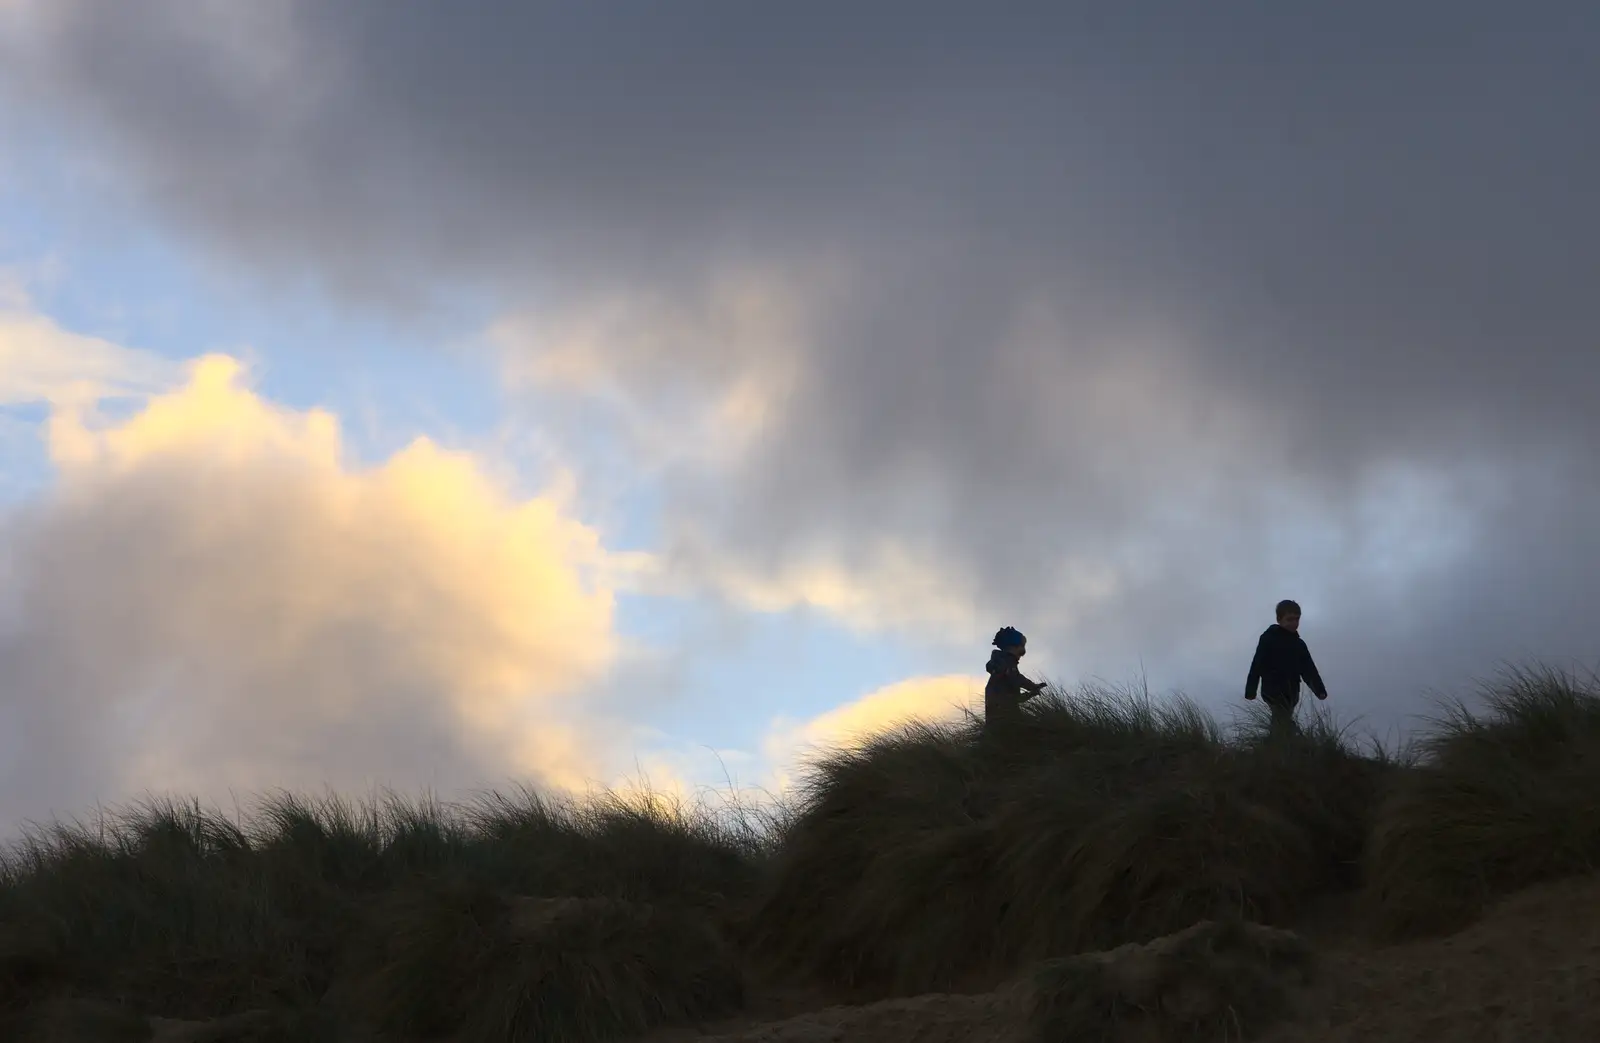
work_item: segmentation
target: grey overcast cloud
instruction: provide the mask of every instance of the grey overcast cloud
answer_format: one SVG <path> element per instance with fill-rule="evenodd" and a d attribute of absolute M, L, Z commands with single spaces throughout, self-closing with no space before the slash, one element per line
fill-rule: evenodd
<path fill-rule="evenodd" d="M 1305 604 L 1305 632 L 1339 708 L 1386 725 L 1512 660 L 1595 665 L 1594 588 L 1600 534 L 1600 5 L 1589 3 L 801 3 L 525 4 L 367 0 L 223 2 L 53 0 L 12 4 L 0 52 L 0 84 L 19 126 L 50 129 L 118 203 L 244 279 L 313 281 L 337 306 L 419 322 L 462 295 L 491 303 L 487 334 L 508 387 L 558 422 L 596 424 L 659 485 L 660 583 L 754 605 L 814 604 L 859 631 L 970 649 L 975 671 L 996 625 L 1019 624 L 1064 679 L 1137 670 L 1217 704 L 1240 697 L 1250 648 L 1279 596 Z M 690 437 L 707 409 L 725 425 L 709 447 Z"/>

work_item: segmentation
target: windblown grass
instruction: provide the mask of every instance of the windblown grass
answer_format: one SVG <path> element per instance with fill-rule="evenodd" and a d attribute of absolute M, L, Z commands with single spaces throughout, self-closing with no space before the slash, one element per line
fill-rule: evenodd
<path fill-rule="evenodd" d="M 1400 936 L 1461 926 L 1500 894 L 1600 867 L 1600 683 L 1547 671 L 1520 671 L 1491 687 L 1480 711 L 1454 703 L 1404 759 L 1358 741 L 1313 703 L 1299 735 L 1273 737 L 1258 706 L 1229 728 L 1189 701 L 1101 687 L 1031 700 L 1018 728 L 987 736 L 978 722 L 912 723 L 820 756 L 784 805 L 691 803 L 610 793 L 557 802 L 524 790 L 457 806 L 387 797 L 363 802 L 275 795 L 244 820 L 178 802 L 151 802 L 95 821 L 38 828 L 0 858 L 0 1038 L 17 1038 L 25 1015 L 208 1019 L 260 1010 L 271 1015 L 267 1040 L 470 1038 L 599 1042 L 731 1012 L 743 1002 L 746 969 L 790 983 L 823 984 L 860 997 L 985 987 L 1032 964 L 1173 935 L 1201 921 L 1291 925 L 1330 896 L 1356 894 L 1382 933 Z M 111 1006 L 72 1007 L 76 996 Z"/>
<path fill-rule="evenodd" d="M 1378 928 L 1395 937 L 1451 930 L 1468 924 L 1490 902 L 1522 887 L 1600 869 L 1600 679 L 1545 669 L 1513 669 L 1483 693 L 1484 710 L 1475 711 L 1460 700 L 1448 705 L 1420 746 L 1420 770 L 1407 775 L 1377 813 L 1367 860 L 1367 905 Z"/>
<path fill-rule="evenodd" d="M 1093 688 L 1067 699 L 1057 692 L 1029 702 L 1021 725 L 1003 737 L 985 736 L 980 725 L 909 726 L 819 759 L 804 780 L 794 820 L 751 922 L 751 941 L 780 967 L 849 988 L 902 994 L 956 988 L 1016 969 L 1031 960 L 1154 939 L 1211 916 L 1241 915 L 1269 923 L 1288 922 L 1316 897 L 1354 884 L 1368 819 L 1390 767 L 1384 759 L 1364 756 L 1323 717 L 1289 741 L 1269 741 L 1255 724 L 1228 734 L 1204 710 L 1182 699 L 1158 704 L 1142 693 Z"/>
<path fill-rule="evenodd" d="M 600 898 L 513 898 L 473 880 L 431 880 L 403 888 L 390 900 L 376 925 L 373 949 L 378 961 L 354 1005 L 389 1038 L 499 1040 L 518 1043 L 589 1043 L 639 1034 L 657 1025 L 682 1023 L 735 1012 L 745 1000 L 740 960 L 710 919 L 690 909 Z"/>
<path fill-rule="evenodd" d="M 394 907 L 384 900 L 418 882 L 447 877 L 502 896 L 606 898 L 690 910 L 705 919 L 752 887 L 759 862 L 758 835 L 707 812 L 655 796 L 626 798 L 606 793 L 581 802 L 558 803 L 527 793 L 491 796 L 463 809 L 390 797 L 363 803 L 280 795 L 268 800 L 248 825 L 192 805 L 153 801 L 89 824 L 61 824 L 33 832 L 0 863 L 0 1002 L 22 1005 L 46 987 L 137 999 L 145 1013 L 198 1020 L 253 1008 L 306 1012 L 322 1004 L 355 943 L 385 931 L 380 919 Z M 669 1000 L 652 1007 L 668 1016 L 679 1007 Z"/>

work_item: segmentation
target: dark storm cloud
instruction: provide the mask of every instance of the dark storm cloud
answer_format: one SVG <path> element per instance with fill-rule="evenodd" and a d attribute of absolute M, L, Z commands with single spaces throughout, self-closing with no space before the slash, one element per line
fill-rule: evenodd
<path fill-rule="evenodd" d="M 144 199 L 213 248 L 274 270 L 314 271 L 346 290 L 404 300 L 447 283 L 487 285 L 510 307 L 559 312 L 613 290 L 691 299 L 719 266 L 782 274 L 834 257 L 845 285 L 809 295 L 801 374 L 759 446 L 716 486 L 669 489 L 669 502 L 727 557 L 767 564 L 820 545 L 845 565 L 867 569 L 882 537 L 925 549 L 979 613 L 1049 614 L 1062 558 L 1115 562 L 1116 580 L 1082 596 L 1087 613 L 1059 623 L 1062 647 L 1147 653 L 1194 644 L 1193 664 L 1293 582 L 1341 593 L 1330 627 L 1343 651 L 1382 643 L 1415 598 L 1429 659 L 1476 668 L 1492 650 L 1588 654 L 1575 575 L 1595 560 L 1594 511 L 1600 352 L 1592 289 L 1600 272 L 1600 8 L 1584 3 L 1190 4 L 1042 5 L 684 3 L 617 7 L 354 1 L 263 4 L 241 28 L 222 5 L 55 1 L 22 5 L 4 54 L 16 92 L 112 152 Z M 1436 509 L 1474 524 L 1437 575 L 1424 569 L 1430 522 L 1411 522 L 1388 576 L 1402 591 L 1380 597 L 1374 558 L 1406 495 L 1374 484 L 1386 473 L 1445 474 L 1478 462 L 1492 486 Z M 1425 672 L 1399 651 L 1353 679 L 1403 688 Z M 728 371 L 765 365 L 760 342 L 700 347 Z M 624 367 L 616 377 L 644 410 L 655 386 Z M 1524 468 L 1566 458 L 1562 481 L 1531 482 Z"/>

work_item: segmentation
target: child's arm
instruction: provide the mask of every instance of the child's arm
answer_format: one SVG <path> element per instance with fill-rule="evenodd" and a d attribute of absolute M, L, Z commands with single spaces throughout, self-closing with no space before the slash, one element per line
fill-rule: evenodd
<path fill-rule="evenodd" d="M 1013 684 L 1023 693 L 1018 701 L 1025 701 L 1030 698 L 1044 687 L 1043 683 L 1030 680 L 1020 672 L 1020 668 L 1014 660 L 1002 665 L 1001 670 L 1004 681 Z M 994 672 L 993 666 L 989 666 L 990 673 Z"/>
<path fill-rule="evenodd" d="M 1327 689 L 1310 654 L 1308 646 L 1301 640 L 1302 660 L 1300 674 L 1319 699 L 1327 699 Z"/>
<path fill-rule="evenodd" d="M 1261 678 L 1263 662 L 1266 655 L 1267 636 L 1263 635 L 1258 641 L 1258 645 L 1251 662 L 1247 679 L 1245 697 L 1247 701 L 1256 699 L 1258 685 Z"/>

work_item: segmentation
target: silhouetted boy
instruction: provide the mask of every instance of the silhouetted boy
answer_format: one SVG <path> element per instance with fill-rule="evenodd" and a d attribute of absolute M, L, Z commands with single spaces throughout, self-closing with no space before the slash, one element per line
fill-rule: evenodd
<path fill-rule="evenodd" d="M 1250 668 L 1245 695 L 1246 700 L 1255 700 L 1259 681 L 1262 697 L 1272 711 L 1272 730 L 1275 735 L 1297 731 L 1294 716 L 1299 700 L 1301 679 L 1308 684 L 1319 700 L 1327 699 L 1327 692 L 1306 644 L 1298 634 L 1301 612 L 1300 606 L 1292 600 L 1283 600 L 1276 607 L 1276 623 L 1261 634 Z"/>
<path fill-rule="evenodd" d="M 1045 687 L 1042 683 L 1030 680 L 1020 673 L 1019 662 L 1026 651 L 1026 637 L 1011 626 L 998 631 L 993 640 L 995 648 L 986 666 L 989 676 L 985 692 L 985 728 L 992 729 L 1021 720 L 1020 705 Z"/>

